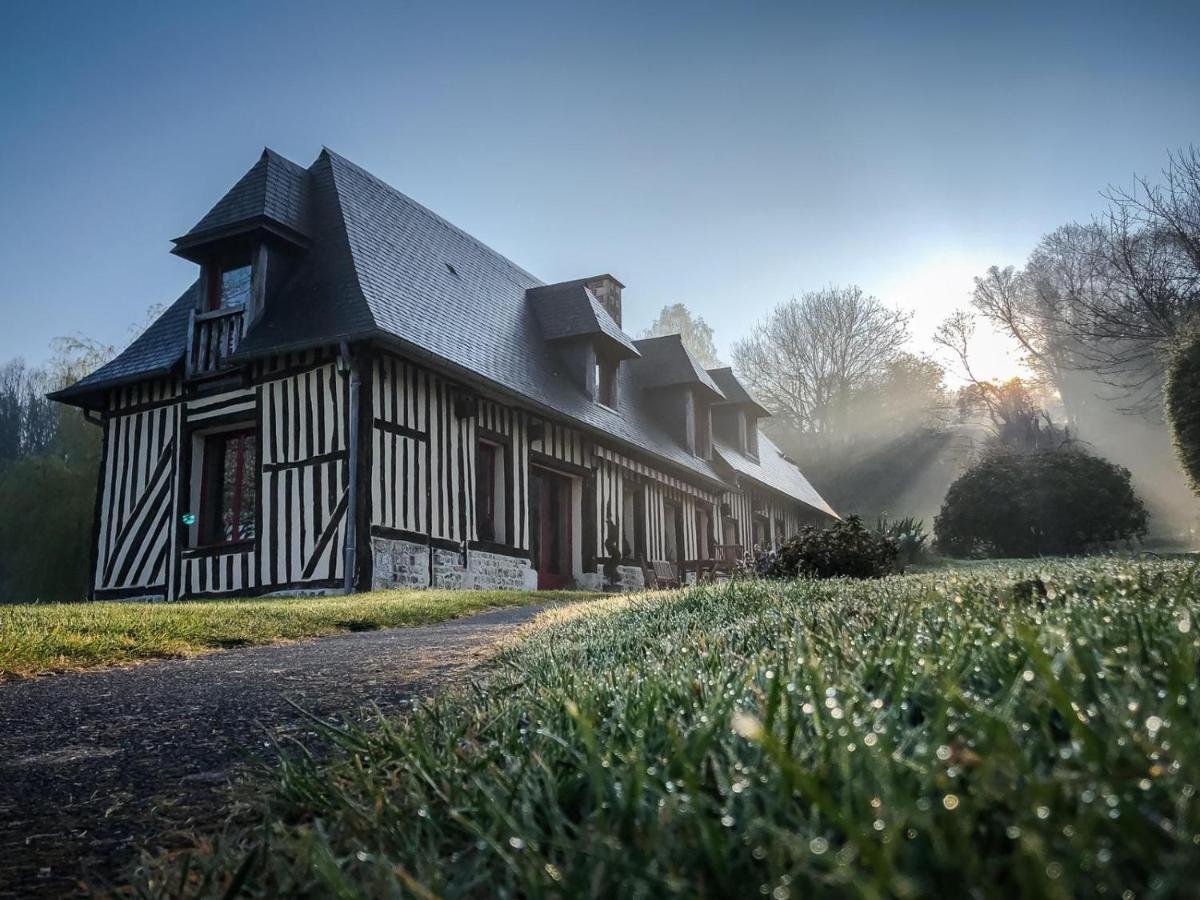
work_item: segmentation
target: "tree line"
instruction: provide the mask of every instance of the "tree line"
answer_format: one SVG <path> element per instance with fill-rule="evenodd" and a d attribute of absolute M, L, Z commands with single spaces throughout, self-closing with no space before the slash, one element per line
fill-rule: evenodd
<path fill-rule="evenodd" d="M 112 357 L 115 348 L 87 339 L 73 337 L 54 340 L 52 358 L 44 367 L 31 367 L 19 358 L 0 366 L 0 602 L 71 601 L 86 596 L 91 557 L 94 504 L 100 459 L 101 431 L 76 409 L 49 401 L 45 394 L 73 383 Z"/>

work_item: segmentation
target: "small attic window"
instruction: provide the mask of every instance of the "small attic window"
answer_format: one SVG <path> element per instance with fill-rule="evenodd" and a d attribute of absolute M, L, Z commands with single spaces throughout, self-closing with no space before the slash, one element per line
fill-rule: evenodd
<path fill-rule="evenodd" d="M 711 409 L 705 406 L 697 406 L 694 423 L 694 452 L 696 456 L 705 459 L 711 459 L 712 451 L 712 428 Z"/>
<path fill-rule="evenodd" d="M 450 274 L 456 276 L 458 275 L 457 269 L 449 262 L 445 262 L 445 266 Z"/>
<path fill-rule="evenodd" d="M 597 400 L 600 404 L 613 410 L 617 410 L 617 363 L 612 360 L 598 360 L 596 366 L 595 376 L 596 380 Z"/>
<path fill-rule="evenodd" d="M 244 308 L 251 294 L 252 268 L 248 262 L 239 260 L 214 266 L 209 279 L 207 305 L 209 310 L 231 309 Z"/>

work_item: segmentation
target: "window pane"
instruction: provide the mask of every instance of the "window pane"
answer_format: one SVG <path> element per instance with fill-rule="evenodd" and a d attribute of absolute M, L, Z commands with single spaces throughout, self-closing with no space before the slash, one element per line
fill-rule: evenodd
<path fill-rule="evenodd" d="M 476 481 L 477 487 L 477 531 L 480 540 L 491 541 L 496 540 L 496 529 L 495 525 L 496 509 L 495 497 L 496 493 L 495 477 L 496 449 L 493 445 L 481 442 L 478 448 Z"/>
<path fill-rule="evenodd" d="M 239 540 L 250 540 L 255 538 L 256 489 L 257 482 L 256 475 L 258 457 L 256 436 L 251 433 L 243 436 L 241 440 L 243 458 L 240 513 L 238 519 Z"/>
<path fill-rule="evenodd" d="M 221 543 L 250 540 L 255 538 L 257 448 L 256 436 L 248 431 L 212 435 L 205 440 L 203 466 L 204 476 L 202 508 L 202 540 L 206 543 Z"/>
<path fill-rule="evenodd" d="M 597 362 L 596 368 L 597 388 L 597 398 L 600 403 L 609 407 L 615 409 L 617 400 L 616 393 L 616 364 L 609 361 Z"/>
<path fill-rule="evenodd" d="M 242 462 L 240 451 L 240 440 L 236 438 L 227 438 L 225 442 L 222 476 L 221 513 L 221 540 L 228 542 L 236 539 L 235 503 L 238 499 L 237 488 L 240 482 L 239 469 Z"/>
<path fill-rule="evenodd" d="M 203 464 L 200 530 L 201 542 L 207 544 L 218 543 L 223 540 L 223 473 L 225 465 L 224 457 L 226 446 L 220 436 L 210 436 L 205 439 L 203 447 Z"/>
<path fill-rule="evenodd" d="M 251 280 L 251 267 L 247 265 L 223 271 L 221 275 L 221 299 L 220 304 L 222 308 L 231 308 L 244 306 L 249 299 Z"/>

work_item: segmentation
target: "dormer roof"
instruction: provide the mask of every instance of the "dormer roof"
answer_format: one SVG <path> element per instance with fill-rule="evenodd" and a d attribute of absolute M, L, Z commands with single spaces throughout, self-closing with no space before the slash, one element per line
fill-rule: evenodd
<path fill-rule="evenodd" d="M 730 404 L 750 407 L 756 416 L 760 418 L 770 417 L 771 413 L 753 398 L 734 374 L 731 367 L 707 369 L 708 374 L 717 385 L 725 396 L 726 402 Z"/>
<path fill-rule="evenodd" d="M 593 336 L 598 339 L 612 353 L 622 359 L 634 358 L 640 355 L 632 340 L 623 332 L 587 286 L 588 278 L 528 288 L 524 294 L 533 309 L 543 335 L 549 341 Z"/>
<path fill-rule="evenodd" d="M 304 245 L 309 237 L 308 212 L 308 171 L 266 147 L 255 165 L 231 188 L 203 218 L 184 235 L 174 240 L 174 252 L 186 258 L 194 257 L 196 248 L 224 238 L 261 228 L 275 233 L 280 237 Z"/>
<path fill-rule="evenodd" d="M 640 386 L 644 389 L 650 389 L 694 385 L 709 395 L 709 399 L 716 401 L 725 400 L 725 395 L 703 367 L 698 363 L 683 344 L 681 334 L 672 334 L 663 336 L 638 340 L 634 343 L 643 358 L 636 364 L 636 375 Z"/>

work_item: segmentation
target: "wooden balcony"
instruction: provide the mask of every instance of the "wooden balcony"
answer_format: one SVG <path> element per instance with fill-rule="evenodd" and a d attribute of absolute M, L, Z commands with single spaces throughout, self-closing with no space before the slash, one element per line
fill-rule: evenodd
<path fill-rule="evenodd" d="M 237 350 L 244 333 L 244 308 L 238 307 L 199 313 L 193 311 L 189 326 L 188 352 L 186 362 L 186 374 L 188 378 L 202 378 L 220 373 L 230 367 L 229 359 Z"/>

